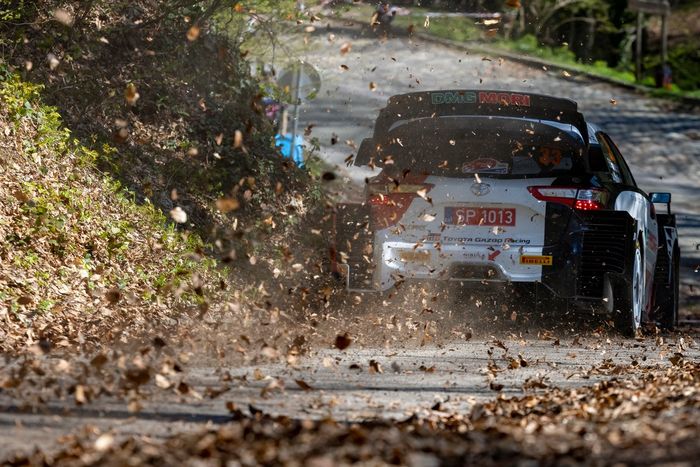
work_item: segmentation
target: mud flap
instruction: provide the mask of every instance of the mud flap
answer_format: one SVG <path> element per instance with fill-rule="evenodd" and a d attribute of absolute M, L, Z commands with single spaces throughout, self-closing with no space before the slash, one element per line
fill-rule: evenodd
<path fill-rule="evenodd" d="M 371 227 L 370 216 L 370 207 L 365 204 L 353 204 L 339 203 L 334 216 L 332 245 L 331 250 L 331 265 L 332 271 L 345 277 L 348 290 L 355 291 L 376 291 L 377 289 L 374 279 L 375 266 L 373 261 L 374 232 Z"/>
<path fill-rule="evenodd" d="M 680 254 L 677 243 L 677 235 L 675 215 L 660 215 L 656 216 L 659 224 L 658 232 L 659 243 L 657 260 L 654 277 L 654 297 L 651 318 L 659 324 L 663 329 L 672 329 L 677 325 L 678 315 L 679 285 L 678 281 Z"/>

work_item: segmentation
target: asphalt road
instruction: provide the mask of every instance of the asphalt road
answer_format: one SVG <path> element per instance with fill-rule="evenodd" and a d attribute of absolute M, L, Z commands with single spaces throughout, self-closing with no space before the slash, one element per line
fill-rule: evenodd
<path fill-rule="evenodd" d="M 536 331 L 495 336 L 483 334 L 468 340 L 459 336 L 421 344 L 385 345 L 361 348 L 355 344 L 343 351 L 329 347 L 306 355 L 292 365 L 266 361 L 231 366 L 194 358 L 181 377 L 192 389 L 186 396 L 171 388 L 142 390 L 140 412 L 130 412 L 124 399 L 104 396 L 79 407 L 71 395 L 56 398 L 46 389 L 0 392 L 0 461 L 17 450 L 59 446 L 61 436 L 111 431 L 119 435 L 137 435 L 156 439 L 178 431 L 226 422 L 229 418 L 228 402 L 246 411 L 254 410 L 293 417 L 332 418 L 349 421 L 388 417 L 400 419 L 429 410 L 463 411 L 498 394 L 512 395 L 553 386 L 576 387 L 623 374 L 638 365 L 667 365 L 676 351 L 691 359 L 700 358 L 698 328 L 686 327 L 680 333 L 665 337 L 664 343 L 651 336 L 638 340 L 625 340 L 612 334 L 556 335 Z M 590 119 L 607 128 L 625 153 L 641 186 L 648 190 L 672 190 L 681 228 L 686 288 L 698 281 L 693 269 L 700 259 L 694 245 L 700 242 L 700 209 L 697 186 L 700 181 L 700 115 L 677 112 L 662 101 L 650 100 L 602 83 L 591 82 L 428 43 L 401 38 L 380 42 L 375 37 L 359 35 L 356 30 L 338 28 L 311 36 L 306 59 L 320 70 L 325 84 L 317 100 L 303 108 L 302 125 L 314 124 L 311 135 L 320 138 L 322 158 L 337 166 L 346 179 L 344 193 L 358 192 L 366 172 L 344 169 L 343 159 L 355 151 L 345 140 L 359 141 L 369 135 L 376 113 L 390 95 L 411 90 L 446 88 L 498 88 L 555 94 L 576 99 Z M 227 390 L 215 398 L 207 397 L 207 388 Z M 343 56 L 339 50 L 344 42 L 352 43 L 352 50 Z M 339 142 L 330 144 L 334 134 Z M 336 35 L 331 43 L 327 34 Z"/>
<path fill-rule="evenodd" d="M 295 365 L 262 362 L 235 367 L 194 365 L 180 377 L 190 388 L 186 396 L 173 388 L 163 389 L 152 387 L 141 390 L 139 413 L 131 413 L 124 398 L 102 397 L 80 407 L 71 395 L 61 399 L 46 398 L 48 403 L 36 405 L 37 391 L 29 391 L 23 398 L 0 396 L 0 460 L 18 451 L 55 448 L 72 435 L 91 436 L 110 431 L 117 438 L 133 435 L 156 440 L 177 432 L 202 428 L 209 424 L 221 424 L 231 419 L 227 404 L 233 403 L 245 413 L 258 411 L 291 417 L 355 421 L 381 418 L 402 419 L 435 411 L 464 413 L 478 403 L 501 395 L 516 396 L 528 391 L 542 391 L 549 387 L 567 388 L 592 384 L 606 378 L 623 377 L 637 366 L 671 365 L 668 359 L 681 350 L 685 359 L 699 359 L 698 333 L 686 328 L 684 336 L 666 337 L 664 344 L 652 338 L 637 341 L 620 339 L 610 334 L 564 339 L 545 336 L 487 338 L 410 348 L 326 349 L 303 358 Z M 214 398 L 207 397 L 207 390 L 222 390 L 227 391 Z M 302 388 L 297 380 L 308 384 Z"/>

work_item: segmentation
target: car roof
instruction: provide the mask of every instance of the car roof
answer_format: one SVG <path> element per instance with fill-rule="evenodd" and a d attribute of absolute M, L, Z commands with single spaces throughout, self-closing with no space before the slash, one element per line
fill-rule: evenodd
<path fill-rule="evenodd" d="M 424 117 L 465 116 L 471 115 L 509 117 L 553 121 L 570 124 L 576 127 L 585 145 L 589 145 L 588 129 L 582 114 L 578 112 L 577 103 L 573 100 L 532 93 L 481 89 L 477 90 L 441 90 L 414 92 L 396 95 L 389 98 L 386 106 L 380 112 L 375 124 L 373 138 L 378 144 L 396 121 Z"/>

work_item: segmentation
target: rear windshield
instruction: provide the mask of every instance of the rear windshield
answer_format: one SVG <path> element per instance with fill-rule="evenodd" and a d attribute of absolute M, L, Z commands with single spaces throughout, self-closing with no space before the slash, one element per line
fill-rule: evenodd
<path fill-rule="evenodd" d="M 411 172 L 454 177 L 471 177 L 475 174 L 507 178 L 525 178 L 583 174 L 585 170 L 582 156 L 583 150 L 582 140 L 578 135 L 552 125 L 528 120 L 501 117 L 491 118 L 440 117 L 415 120 L 398 124 L 390 130 L 388 142 L 380 146 L 379 159 L 385 171 Z"/>

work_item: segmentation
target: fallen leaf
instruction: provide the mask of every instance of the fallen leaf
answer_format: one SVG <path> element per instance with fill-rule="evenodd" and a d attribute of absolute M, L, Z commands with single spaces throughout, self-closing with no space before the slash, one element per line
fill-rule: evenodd
<path fill-rule="evenodd" d="M 295 383 L 303 390 L 305 391 L 309 391 L 313 390 L 313 387 L 312 387 L 307 383 L 305 381 L 298 379 L 294 379 Z"/>

